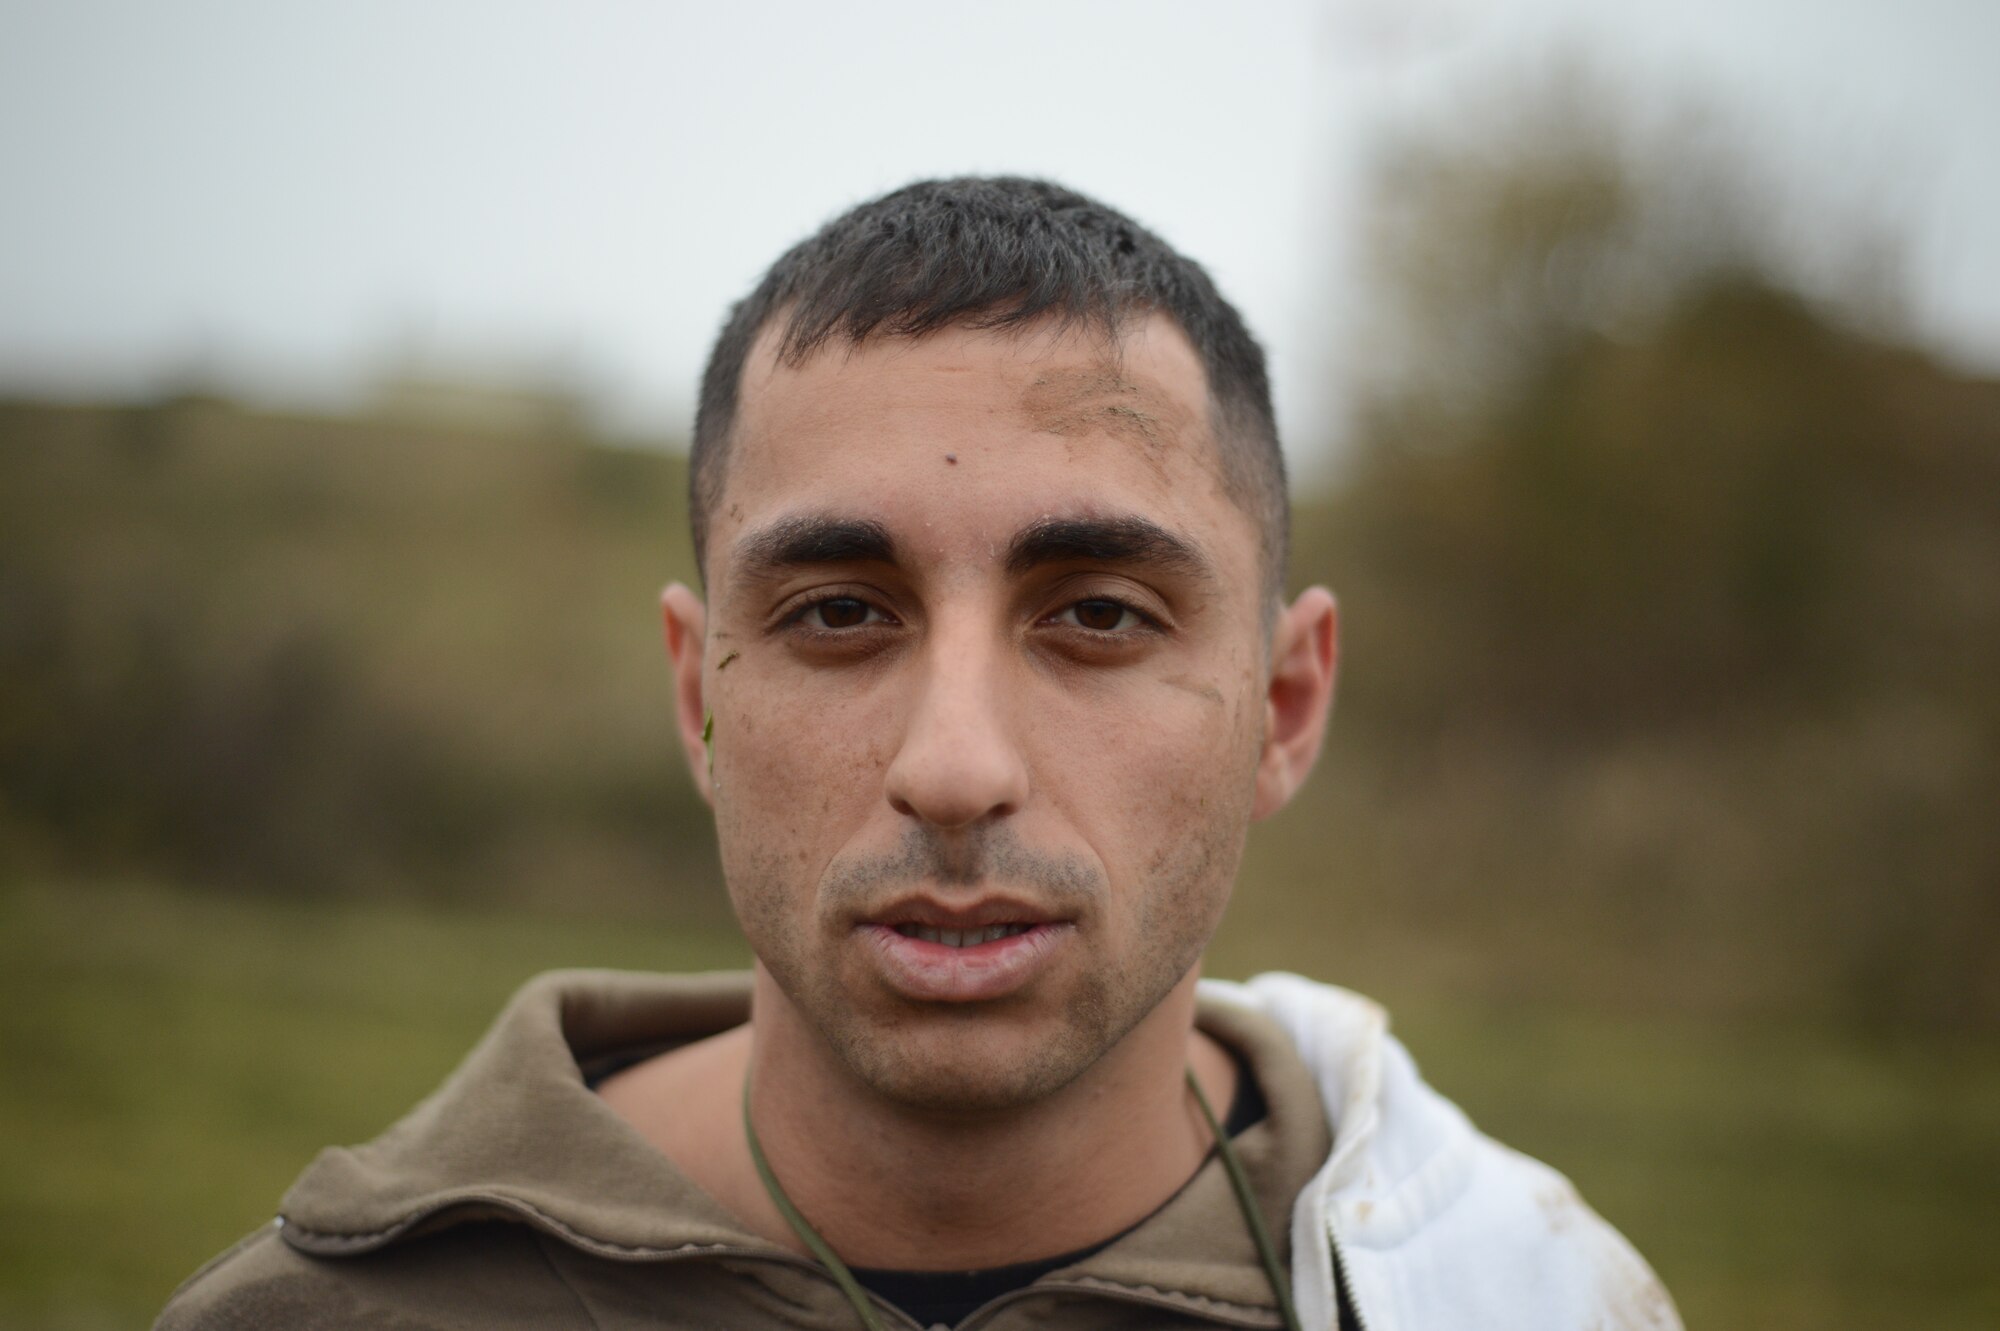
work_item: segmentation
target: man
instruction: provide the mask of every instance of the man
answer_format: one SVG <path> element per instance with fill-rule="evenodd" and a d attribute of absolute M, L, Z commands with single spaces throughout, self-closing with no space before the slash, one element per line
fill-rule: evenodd
<path fill-rule="evenodd" d="M 1336 609 L 1323 588 L 1284 603 L 1285 487 L 1261 351 L 1200 269 L 1109 208 L 1039 181 L 927 181 L 853 210 L 783 257 L 725 325 L 704 380 L 692 462 L 692 524 L 708 599 L 677 585 L 663 599 L 679 726 L 690 771 L 714 809 L 726 882 L 758 964 L 750 977 L 549 976 L 529 986 L 442 1091 L 370 1146 L 325 1152 L 286 1196 L 281 1215 L 179 1291 L 161 1326 L 768 1327 L 1675 1327 L 1671 1305 L 1640 1259 L 1552 1173 L 1481 1138 L 1422 1082 L 1367 1001 L 1292 977 L 1198 985 L 1198 959 L 1226 904 L 1249 823 L 1283 807 L 1315 763 L 1333 689 Z"/>

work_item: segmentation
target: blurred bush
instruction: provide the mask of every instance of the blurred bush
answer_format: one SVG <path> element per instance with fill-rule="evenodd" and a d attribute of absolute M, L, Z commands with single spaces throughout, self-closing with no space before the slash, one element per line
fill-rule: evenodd
<path fill-rule="evenodd" d="M 12 876 L 125 874 L 288 894 L 355 891 L 618 907 L 668 905 L 710 920 L 723 912 L 707 819 L 674 758 L 652 604 L 666 579 L 688 573 L 680 517 L 683 465 L 673 454 L 605 448 L 566 430 L 462 430 L 383 419 L 332 420 L 264 415 L 194 396 L 131 408 L 0 405 L 0 667 L 0 862 Z"/>
<path fill-rule="evenodd" d="M 1349 867 L 1375 911 L 1512 960 L 1674 1003 L 1820 1005 L 1867 1023 L 1995 1021 L 2000 1003 L 2000 596 L 2000 384 L 1954 371 L 1894 334 L 1879 246 L 1861 243 L 1804 291 L 1783 203 L 1728 143 L 1678 125 L 1642 132 L 1579 81 L 1558 79 L 1538 94 L 1384 158 L 1374 237 L 1376 377 L 1341 486 L 1302 515 L 1300 572 L 1333 577 L 1342 593 L 1350 655 L 1327 815 L 1373 847 Z"/>

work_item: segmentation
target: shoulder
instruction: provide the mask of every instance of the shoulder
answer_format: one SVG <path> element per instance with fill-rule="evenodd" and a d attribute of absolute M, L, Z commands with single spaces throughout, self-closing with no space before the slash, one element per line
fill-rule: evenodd
<path fill-rule="evenodd" d="M 1436 1215 L 1426 1245 L 1437 1264 L 1478 1271 L 1478 1278 L 1461 1286 L 1467 1295 L 1480 1298 L 1487 1309 L 1535 1310 L 1525 1324 L 1541 1326 L 1612 1326 L 1639 1331 L 1677 1331 L 1681 1324 L 1673 1301 L 1646 1261 L 1616 1228 L 1598 1216 L 1564 1175 L 1547 1165 L 1478 1134 L 1471 1147 L 1471 1165 L 1463 1194 Z"/>
<path fill-rule="evenodd" d="M 239 1327 L 300 1328 L 338 1325 L 357 1311 L 342 1280 L 321 1264 L 290 1249 L 280 1237 L 280 1225 L 274 1219 L 204 1265 L 175 1291 L 155 1324 L 155 1331 L 234 1331 Z"/>
<path fill-rule="evenodd" d="M 1300 1197 L 1294 1219 L 1294 1242 L 1338 1245 L 1356 1298 L 1364 1310 L 1396 1311 L 1396 1324 L 1476 1326 L 1493 1330 L 1607 1327 L 1667 1331 L 1680 1326 L 1672 1301 L 1642 1257 L 1554 1169 L 1491 1140 L 1423 1079 L 1380 1007 L 1357 994 L 1290 975 L 1266 975 L 1242 985 L 1213 985 L 1210 997 L 1263 1009 L 1287 1031 L 1313 1074 L 1334 1131 L 1334 1151 Z M 1331 1286 L 1331 1270 L 1305 1267 L 1300 1278 Z"/>
<path fill-rule="evenodd" d="M 370 1325 L 406 1331 L 457 1331 L 461 1328 L 583 1328 L 591 1325 L 574 1296 L 539 1251 L 537 1237 L 522 1224 L 468 1223 L 356 1257 L 322 1258 L 299 1252 L 284 1241 L 280 1224 L 274 1222 L 259 1229 L 203 1267 L 174 1293 L 156 1322 L 154 1331 L 309 1331 Z"/>

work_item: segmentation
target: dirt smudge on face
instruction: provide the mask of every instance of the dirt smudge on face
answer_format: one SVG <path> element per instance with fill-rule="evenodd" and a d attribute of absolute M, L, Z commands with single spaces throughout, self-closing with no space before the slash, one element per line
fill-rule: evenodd
<path fill-rule="evenodd" d="M 1031 429 L 1075 441 L 1091 435 L 1134 445 L 1162 483 L 1169 480 L 1164 460 L 1171 449 L 1180 446 L 1189 423 L 1184 409 L 1166 394 L 1124 378 L 1111 363 L 1092 368 L 1052 371 L 1038 375 L 1022 394 L 1022 411 Z"/>

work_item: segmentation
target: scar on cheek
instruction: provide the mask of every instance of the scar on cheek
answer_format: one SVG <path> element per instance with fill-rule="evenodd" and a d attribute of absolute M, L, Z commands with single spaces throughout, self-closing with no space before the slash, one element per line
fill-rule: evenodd
<path fill-rule="evenodd" d="M 1195 694 L 1219 706 L 1224 703 L 1224 698 L 1218 687 L 1211 683 L 1202 683 L 1183 676 L 1175 676 L 1162 681 L 1172 687 Z"/>

